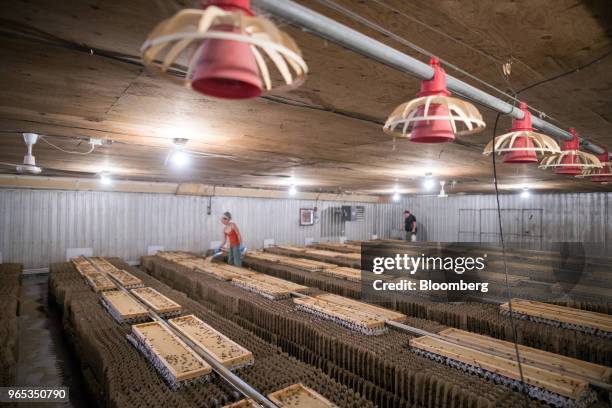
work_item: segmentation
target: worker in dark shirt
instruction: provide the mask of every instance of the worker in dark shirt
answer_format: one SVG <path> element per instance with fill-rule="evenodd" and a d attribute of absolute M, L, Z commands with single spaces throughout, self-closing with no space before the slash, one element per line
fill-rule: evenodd
<path fill-rule="evenodd" d="M 407 210 L 405 210 L 403 214 L 404 214 L 404 226 L 406 233 L 406 240 L 409 241 L 415 242 L 416 240 L 417 226 L 416 217 Z"/>

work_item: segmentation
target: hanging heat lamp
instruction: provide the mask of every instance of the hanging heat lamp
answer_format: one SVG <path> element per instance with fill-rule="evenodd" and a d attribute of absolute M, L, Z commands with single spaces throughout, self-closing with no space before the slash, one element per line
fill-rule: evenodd
<path fill-rule="evenodd" d="M 446 75 L 437 58 L 431 58 L 430 65 L 434 70 L 434 75 L 432 79 L 421 82 L 421 89 L 416 98 L 397 107 L 389 117 L 383 128 L 384 133 L 409 138 L 411 142 L 424 143 L 440 143 L 453 141 L 457 135 L 465 135 L 482 131 L 486 126 L 478 109 L 470 103 L 457 98 L 451 97 L 446 85 Z"/>
<path fill-rule="evenodd" d="M 483 154 L 488 155 L 494 151 L 500 154 L 504 154 L 504 163 L 538 163 L 537 155 L 545 153 L 560 153 L 560 149 L 556 141 L 552 138 L 546 135 L 540 133 L 534 132 L 532 125 L 532 118 L 527 105 L 523 102 L 519 102 L 519 108 L 524 114 L 523 119 L 512 119 L 512 127 L 510 132 L 496 137 L 488 143 L 484 150 Z"/>
<path fill-rule="evenodd" d="M 587 178 L 594 182 L 605 184 L 612 183 L 612 163 L 609 157 L 609 152 L 607 148 L 603 148 L 604 152 L 598 156 L 598 159 L 603 166 L 600 168 L 593 168 L 587 169 L 581 174 L 575 177 L 582 178 Z"/>
<path fill-rule="evenodd" d="M 589 153 L 584 152 L 580 150 L 580 140 L 574 128 L 570 128 L 569 131 L 572 135 L 572 139 L 564 142 L 561 152 L 553 154 L 544 158 L 541 162 L 539 167 L 543 169 L 553 168 L 556 174 L 576 176 L 582 174 L 583 171 L 590 169 L 601 168 L 602 165 L 596 156 Z"/>
<path fill-rule="evenodd" d="M 254 14 L 250 7 L 250 0 L 201 0 L 202 9 L 183 9 L 169 19 L 163 21 L 151 32 L 141 48 L 144 65 L 167 78 L 181 83 L 205 95 L 228 99 L 243 99 L 256 97 L 273 88 L 292 89 L 298 87 L 304 80 L 308 69 L 294 40 L 286 33 L 278 29 L 270 20 Z M 275 66 L 280 76 L 279 80 L 273 80 L 269 65 Z"/>

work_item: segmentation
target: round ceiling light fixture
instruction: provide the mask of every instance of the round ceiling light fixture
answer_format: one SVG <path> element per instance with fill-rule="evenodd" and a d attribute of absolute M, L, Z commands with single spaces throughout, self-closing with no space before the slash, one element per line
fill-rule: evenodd
<path fill-rule="evenodd" d="M 539 168 L 544 169 L 548 169 L 552 168 L 556 174 L 576 176 L 582 174 L 584 170 L 599 168 L 603 166 L 595 155 L 584 152 L 580 150 L 580 140 L 577 133 L 573 127 L 568 130 L 572 135 L 572 139 L 564 142 L 561 152 L 550 155 L 544 158 L 541 162 Z"/>
<path fill-rule="evenodd" d="M 499 154 L 504 154 L 504 163 L 538 163 L 537 155 L 547 153 L 560 153 L 560 148 L 556 141 L 549 136 L 540 133 L 534 132 L 532 125 L 532 118 L 527 105 L 523 102 L 519 102 L 519 108 L 524 114 L 523 119 L 512 119 L 512 127 L 510 132 L 496 137 L 487 144 L 483 152 L 484 155 L 489 155 L 494 151 Z"/>
<path fill-rule="evenodd" d="M 416 98 L 397 107 L 388 118 L 383 128 L 384 133 L 409 138 L 411 142 L 424 143 L 440 143 L 453 141 L 457 135 L 465 135 L 482 131 L 486 126 L 478 109 L 470 103 L 457 98 L 451 97 L 446 85 L 446 75 L 437 58 L 431 58 L 430 65 L 434 71 L 433 79 L 421 81 L 421 89 Z"/>
<path fill-rule="evenodd" d="M 209 96 L 228 99 L 244 99 L 257 97 L 273 88 L 273 82 L 285 83 L 274 88 L 286 90 L 296 88 L 304 81 L 308 68 L 294 40 L 286 33 L 278 29 L 270 20 L 256 15 L 250 8 L 250 0 L 201 0 L 202 9 L 185 9 L 158 24 L 141 47 L 142 59 L 145 66 L 171 80 L 177 81 L 198 92 Z M 280 75 L 280 80 L 274 82 L 268 65 L 274 65 Z M 187 63 L 186 75 L 180 75 L 185 68 L 181 63 Z"/>

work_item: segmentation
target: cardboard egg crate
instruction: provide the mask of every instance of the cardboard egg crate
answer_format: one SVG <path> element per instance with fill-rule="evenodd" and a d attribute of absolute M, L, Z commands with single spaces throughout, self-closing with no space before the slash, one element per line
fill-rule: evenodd
<path fill-rule="evenodd" d="M 143 322 L 149 319 L 149 315 L 147 309 L 141 304 L 123 291 L 116 290 L 102 292 L 101 303 L 113 318 L 119 323 L 134 323 Z"/>
<path fill-rule="evenodd" d="M 218 361 L 227 368 L 231 370 L 235 370 L 253 364 L 254 358 L 252 353 L 198 318 L 194 315 L 188 315 L 168 320 L 169 324 L 194 343 L 209 353 Z"/>
<path fill-rule="evenodd" d="M 179 304 L 160 293 L 156 290 L 150 287 L 139 288 L 130 290 L 131 293 L 137 297 L 137 298 L 162 317 L 171 317 L 179 315 L 181 312 L 182 308 Z"/>
<path fill-rule="evenodd" d="M 406 316 L 400 313 L 389 310 L 339 296 L 330 294 L 324 294 L 313 297 L 294 298 L 293 300 L 298 309 L 324 319 L 333 321 L 348 328 L 367 335 L 378 335 L 386 332 L 385 321 L 399 321 L 404 320 Z"/>
<path fill-rule="evenodd" d="M 158 322 L 150 322 L 133 325 L 131 333 L 127 335 L 128 339 L 151 363 L 172 389 L 176 389 L 208 380 L 212 370 L 211 366 L 207 363 L 174 334 Z"/>

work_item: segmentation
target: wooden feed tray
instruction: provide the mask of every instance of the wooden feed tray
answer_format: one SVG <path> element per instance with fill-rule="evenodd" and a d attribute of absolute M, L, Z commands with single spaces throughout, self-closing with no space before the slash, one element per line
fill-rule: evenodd
<path fill-rule="evenodd" d="M 182 259 L 193 258 L 194 258 L 194 254 L 188 253 L 189 252 L 177 251 L 158 251 L 155 255 L 160 257 L 166 260 L 173 261 L 177 261 Z"/>
<path fill-rule="evenodd" d="M 603 382 L 608 383 L 612 380 L 612 368 L 537 349 L 522 345 L 518 345 L 521 362 L 528 364 L 539 363 L 551 366 L 569 373 Z M 515 343 L 497 339 L 487 336 L 477 334 L 454 328 L 449 328 L 438 333 L 439 335 L 462 343 L 469 347 L 476 348 L 482 351 L 494 351 L 498 353 L 502 353 L 507 358 L 516 361 Z"/>
<path fill-rule="evenodd" d="M 269 399 L 281 408 L 332 408 L 337 406 L 313 390 L 299 383 L 271 393 L 268 395 Z"/>
<path fill-rule="evenodd" d="M 281 250 L 283 250 L 295 252 L 305 252 L 309 249 L 304 247 L 288 246 L 276 246 L 272 248 L 277 248 Z"/>
<path fill-rule="evenodd" d="M 99 273 L 90 273 L 84 276 L 86 280 L 89 285 L 95 292 L 99 292 L 107 290 L 111 290 L 116 289 L 115 283 L 106 275 L 102 273 L 98 272 Z"/>
<path fill-rule="evenodd" d="M 361 261 L 361 253 L 342 253 L 326 250 L 308 249 L 310 250 L 305 251 L 305 255 L 313 255 L 322 258 L 340 259 L 357 262 Z"/>
<path fill-rule="evenodd" d="M 342 305 L 348 308 L 358 310 L 362 312 L 366 312 L 374 317 L 382 319 L 385 321 L 394 321 L 399 322 L 403 321 L 406 317 L 404 314 L 380 307 L 341 296 L 332 294 L 323 294 L 316 297 L 332 303 L 334 303 Z"/>
<path fill-rule="evenodd" d="M 300 285 L 289 281 L 271 276 L 266 274 L 256 273 L 249 277 L 255 280 L 273 285 L 291 292 L 303 292 L 309 289 L 307 286 Z"/>
<path fill-rule="evenodd" d="M 316 297 L 310 297 L 294 298 L 293 300 L 298 309 L 324 319 L 333 321 L 348 328 L 367 335 L 376 335 L 386 332 L 385 320 L 375 316 L 365 311 L 338 303 L 328 301 L 324 298 Z"/>
<path fill-rule="evenodd" d="M 89 260 L 101 271 L 107 273 L 111 271 L 116 270 L 117 268 L 105 259 L 101 257 L 90 257 Z"/>
<path fill-rule="evenodd" d="M 194 343 L 206 351 L 227 368 L 231 370 L 237 369 L 252 364 L 254 361 L 253 354 L 224 335 L 220 333 L 212 327 L 193 315 L 188 315 L 168 320 L 171 325 Z"/>
<path fill-rule="evenodd" d="M 226 405 L 221 408 L 260 408 L 260 405 L 256 404 L 251 400 L 245 399 L 244 399 L 228 405 Z"/>
<path fill-rule="evenodd" d="M 361 271 L 360 269 L 345 267 L 337 267 L 335 268 L 324 269 L 321 273 L 335 277 L 355 282 L 361 282 Z"/>
<path fill-rule="evenodd" d="M 314 260 L 287 256 L 274 253 L 262 252 L 247 252 L 247 258 L 250 257 L 260 260 L 300 269 L 310 271 L 321 271 L 325 269 L 333 268 L 337 267 L 337 265 Z"/>
<path fill-rule="evenodd" d="M 83 256 L 78 256 L 80 257 L 72 258 L 71 260 L 72 264 L 78 269 L 80 266 L 91 265 L 87 258 Z"/>
<path fill-rule="evenodd" d="M 476 276 L 480 279 L 485 282 L 501 283 L 506 284 L 506 277 L 505 273 L 491 272 L 479 271 L 475 271 Z M 530 281 L 530 277 L 508 274 L 508 282 L 510 286 L 515 286 L 520 284 L 524 282 Z"/>
<path fill-rule="evenodd" d="M 144 286 L 141 280 L 130 273 L 124 270 L 120 269 L 114 269 L 107 272 L 110 276 L 119 282 L 123 287 L 128 288 L 135 288 Z"/>
<path fill-rule="evenodd" d="M 141 351 L 174 390 L 180 386 L 207 379 L 212 370 L 211 366 L 207 363 L 174 334 L 158 322 L 150 322 L 133 325 L 131 334 L 127 338 Z"/>
<path fill-rule="evenodd" d="M 341 252 L 354 253 L 361 253 L 361 246 L 352 244 L 343 244 L 335 242 L 324 242 L 322 243 L 317 243 L 312 245 L 313 247 L 328 250 Z"/>
<path fill-rule="evenodd" d="M 120 323 L 127 322 L 135 322 L 147 320 L 149 316 L 146 308 L 128 294 L 120 290 L 114 290 L 110 291 L 102 292 L 102 303 L 114 319 Z"/>
<path fill-rule="evenodd" d="M 247 290 L 258 294 L 268 299 L 275 300 L 284 299 L 290 297 L 290 291 L 285 288 L 278 285 L 255 279 L 251 276 L 234 277 L 231 282 L 235 285 Z"/>
<path fill-rule="evenodd" d="M 612 338 L 612 315 L 581 310 L 568 307 L 521 299 L 513 299 L 512 304 L 513 312 L 516 316 L 542 323 L 575 330 L 609 339 Z M 503 313 L 509 313 L 509 306 L 507 302 L 499 306 Z"/>
<path fill-rule="evenodd" d="M 220 263 L 211 263 L 207 264 L 203 264 L 202 266 L 199 266 L 194 270 L 206 273 L 217 279 L 226 281 L 230 281 L 235 278 L 252 276 L 256 273 L 247 269 Z"/>
<path fill-rule="evenodd" d="M 149 307 L 159 314 L 165 316 L 179 314 L 182 306 L 152 288 L 148 287 L 144 287 L 142 288 L 132 289 L 131 292 L 133 294 Z"/>
<path fill-rule="evenodd" d="M 410 339 L 409 343 L 413 351 L 425 357 L 436 360 L 468 372 L 487 372 L 487 378 L 492 378 L 497 382 L 502 382 L 514 387 L 520 386 L 521 379 L 517 362 L 511 359 L 495 356 L 482 351 L 450 343 L 427 336 Z M 523 374 L 530 396 L 557 406 L 570 407 L 584 407 L 596 398 L 589 386 L 588 382 L 522 363 Z"/>
<path fill-rule="evenodd" d="M 76 266 L 77 271 L 83 276 L 94 275 L 102 273 L 98 271 L 92 264 L 88 263 L 89 264 L 83 264 Z"/>

